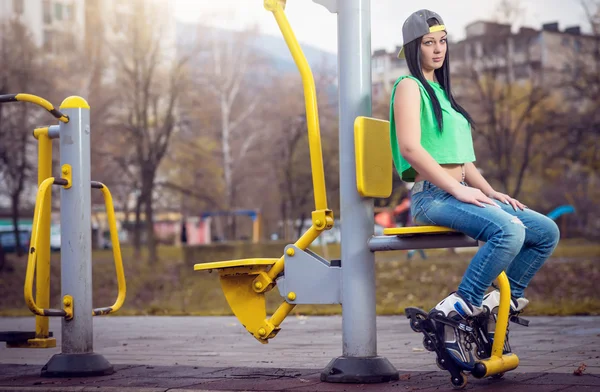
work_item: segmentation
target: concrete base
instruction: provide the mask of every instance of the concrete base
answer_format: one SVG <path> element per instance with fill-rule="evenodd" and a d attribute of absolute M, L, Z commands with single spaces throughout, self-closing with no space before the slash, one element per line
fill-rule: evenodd
<path fill-rule="evenodd" d="M 399 373 L 387 358 L 378 356 L 376 357 L 357 358 L 355 357 L 339 357 L 332 360 L 322 372 L 320 377 L 321 381 L 335 383 L 382 383 L 399 380 Z"/>
<path fill-rule="evenodd" d="M 94 353 L 76 354 L 61 354 L 55 354 L 42 369 L 41 374 L 42 377 L 84 377 L 109 375 L 114 373 L 114 368 L 102 355 Z"/>

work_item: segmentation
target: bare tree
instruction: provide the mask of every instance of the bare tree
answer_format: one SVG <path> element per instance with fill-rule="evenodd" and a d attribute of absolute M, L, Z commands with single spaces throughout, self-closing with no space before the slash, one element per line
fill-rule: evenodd
<path fill-rule="evenodd" d="M 178 126 L 177 119 L 177 104 L 187 91 L 187 71 L 186 66 L 190 55 L 177 57 L 174 53 L 174 48 L 163 35 L 167 33 L 161 11 L 156 4 L 139 0 L 135 0 L 129 4 L 137 12 L 119 16 L 118 20 L 124 30 L 120 40 L 107 42 L 116 64 L 115 84 L 119 86 L 117 95 L 121 105 L 116 111 L 115 118 L 120 119 L 111 125 L 115 132 L 113 142 L 119 143 L 122 151 L 131 158 L 131 169 L 138 181 L 139 191 L 136 206 L 136 229 L 134 233 L 134 244 L 138 253 L 140 249 L 140 227 L 142 208 L 145 216 L 147 245 L 149 252 L 149 260 L 152 264 L 157 260 L 156 245 L 153 222 L 154 215 L 153 200 L 158 169 L 167 152 L 171 138 Z"/>
<path fill-rule="evenodd" d="M 3 188 L 10 200 L 12 220 L 15 232 L 17 250 L 19 257 L 22 253 L 19 231 L 19 221 L 23 192 L 27 189 L 29 180 L 37 181 L 36 177 L 32 176 L 36 163 L 36 157 L 34 140 L 32 134 L 36 121 L 41 121 L 41 115 L 47 115 L 43 110 L 35 108 L 29 104 L 21 103 L 0 105 L 0 165 L 0 176 L 5 184 Z M 41 95 L 48 91 L 49 81 L 44 79 L 43 65 L 39 56 L 39 51 L 33 42 L 31 35 L 26 26 L 15 20 L 9 20 L 0 27 L 0 94 L 34 92 Z"/>
<path fill-rule="evenodd" d="M 259 132 L 249 132 L 248 125 L 251 116 L 255 113 L 262 94 L 260 79 L 264 82 L 267 78 L 260 69 L 263 59 L 255 54 L 251 48 L 250 43 L 256 32 L 252 30 L 237 33 L 223 34 L 206 28 L 202 33 L 202 45 L 208 50 L 208 55 L 200 59 L 198 70 L 194 75 L 203 94 L 209 94 L 214 100 L 218 116 L 215 120 L 220 141 L 224 193 L 221 208 L 228 210 L 235 208 L 236 192 L 235 169 L 241 167 L 249 152 L 255 146 L 260 134 Z M 228 236 L 235 237 L 234 219 L 230 218 L 228 224 Z M 206 101 L 206 97 L 196 97 L 196 101 Z"/>
<path fill-rule="evenodd" d="M 490 180 L 500 184 L 503 190 L 515 197 L 519 195 L 526 175 L 532 161 L 543 154 L 546 147 L 540 143 L 545 140 L 542 136 L 548 125 L 546 115 L 552 102 L 552 90 L 548 85 L 533 77 L 535 70 L 531 65 L 536 54 L 534 42 L 535 32 L 526 30 L 516 35 L 511 34 L 510 26 L 503 26 L 462 45 L 457 51 L 467 60 L 460 65 L 456 75 L 460 86 L 460 99 L 476 120 L 475 140 L 490 159 L 480 160 L 482 168 Z"/>

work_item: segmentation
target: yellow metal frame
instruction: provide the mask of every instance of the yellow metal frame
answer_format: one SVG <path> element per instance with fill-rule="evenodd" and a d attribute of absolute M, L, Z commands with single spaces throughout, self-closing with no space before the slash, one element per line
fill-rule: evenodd
<path fill-rule="evenodd" d="M 100 187 L 99 188 L 103 194 L 109 227 L 110 234 L 113 252 L 114 261 L 118 285 L 118 294 L 115 303 L 109 307 L 93 309 L 93 316 L 106 315 L 118 311 L 123 305 L 126 295 L 126 283 L 123 266 L 117 227 L 112 196 L 107 186 L 99 182 Z"/>
<path fill-rule="evenodd" d="M 284 269 L 284 255 L 277 259 L 248 259 L 195 265 L 194 270 L 205 270 L 218 269 L 223 290 L 233 312 L 250 333 L 262 343 L 267 343 L 269 339 L 275 336 L 279 330 L 279 326 L 295 306 L 284 301 L 268 320 L 266 315 L 264 294 L 274 288 L 276 278 Z M 315 209 L 312 213 L 312 225 L 295 243 L 296 247 L 304 250 L 325 230 L 332 229 L 334 222 L 333 212 L 328 208 L 327 202 L 324 171 L 315 83 L 310 67 L 284 13 L 286 0 L 264 0 L 264 8 L 272 12 L 301 75 L 304 93 L 315 205 Z"/>
<path fill-rule="evenodd" d="M 69 117 L 61 113 L 57 110 L 54 107 L 50 102 L 43 98 L 32 94 L 19 93 L 14 96 L 14 98 L 16 101 L 32 103 L 42 107 L 49 112 L 56 118 L 60 121 L 64 123 L 69 123 Z"/>
<path fill-rule="evenodd" d="M 48 233 L 48 243 L 49 241 L 49 223 L 41 219 L 50 213 L 50 207 L 48 193 L 48 189 L 55 181 L 55 177 L 50 177 L 45 179 L 40 183 L 37 195 L 32 226 L 30 246 L 24 288 L 24 293 L 25 301 L 29 309 L 35 314 L 39 316 L 59 316 L 67 318 L 72 317 L 72 312 L 70 316 L 66 309 L 53 309 L 43 308 L 38 305 L 33 297 L 33 280 L 38 257 L 38 250 L 42 244 L 40 233 L 43 230 Z M 47 307 L 44 296 L 47 290 L 49 293 L 49 278 L 47 279 L 42 275 L 42 281 L 38 281 L 38 289 L 42 294 L 42 303 Z M 43 274 L 49 274 L 49 260 L 47 265 L 44 263 L 40 268 Z M 41 251 L 42 255 L 49 250 L 49 242 L 48 248 Z"/>
<path fill-rule="evenodd" d="M 36 293 L 35 298 L 40 308 L 49 308 L 50 304 L 50 239 L 51 213 L 50 209 L 45 209 L 40 217 L 40 225 L 39 229 L 40 235 L 38 242 L 36 269 Z M 38 141 L 38 187 L 46 179 L 52 177 L 52 141 L 48 135 L 48 127 L 35 128 L 33 135 Z M 49 318 L 45 316 L 35 315 L 36 327 L 34 339 L 29 339 L 24 343 L 16 345 L 12 345 L 9 347 L 32 348 L 52 348 L 56 347 L 56 338 L 50 337 L 49 324 Z M 43 202 L 46 205 L 51 206 L 51 192 L 47 192 L 46 196 Z"/>
<path fill-rule="evenodd" d="M 452 233 L 457 231 L 446 227 L 438 226 L 410 226 L 408 227 L 386 228 L 382 231 L 384 235 L 395 236 L 405 236 L 419 234 L 429 234 L 448 233 Z"/>
<path fill-rule="evenodd" d="M 510 284 L 505 272 L 502 272 L 498 277 L 498 281 L 500 292 L 500 302 L 495 330 L 494 340 L 492 348 L 492 353 L 490 358 L 478 361 L 478 365 L 483 365 L 485 368 L 485 374 L 476 375 L 480 378 L 487 377 L 513 370 L 517 368 L 519 364 L 519 358 L 515 353 L 503 354 L 503 351 L 509 319 L 510 303 Z"/>

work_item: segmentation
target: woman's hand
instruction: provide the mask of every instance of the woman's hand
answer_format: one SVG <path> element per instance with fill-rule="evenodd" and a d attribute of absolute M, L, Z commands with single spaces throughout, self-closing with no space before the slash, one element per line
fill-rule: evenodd
<path fill-rule="evenodd" d="M 517 200 L 503 193 L 495 191 L 492 191 L 489 195 L 489 197 L 500 201 L 508 205 L 511 205 L 515 211 L 516 211 L 518 207 L 521 211 L 528 207 Z"/>
<path fill-rule="evenodd" d="M 485 203 L 486 204 L 499 208 L 500 208 L 492 199 L 484 194 L 480 189 L 466 186 L 460 185 L 453 190 L 452 195 L 457 199 L 465 203 L 468 203 L 476 205 L 480 207 L 486 207 Z"/>

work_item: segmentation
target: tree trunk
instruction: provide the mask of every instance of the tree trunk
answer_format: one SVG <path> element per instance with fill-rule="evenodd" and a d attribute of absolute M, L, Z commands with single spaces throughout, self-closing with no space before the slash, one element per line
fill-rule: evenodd
<path fill-rule="evenodd" d="M 20 191 L 19 187 L 11 196 L 12 212 L 12 218 L 13 224 L 16 243 L 16 253 L 19 258 L 23 255 L 19 232 L 19 211 Z"/>
<path fill-rule="evenodd" d="M 146 195 L 145 207 L 146 237 L 146 244 L 148 251 L 148 258 L 149 264 L 154 264 L 158 261 L 156 240 L 154 230 L 153 208 L 152 197 L 152 186 L 149 186 L 149 194 Z"/>
<path fill-rule="evenodd" d="M 141 211 L 143 202 L 142 193 L 136 197 L 135 216 L 135 220 L 133 234 L 134 256 L 137 260 L 141 255 Z"/>

